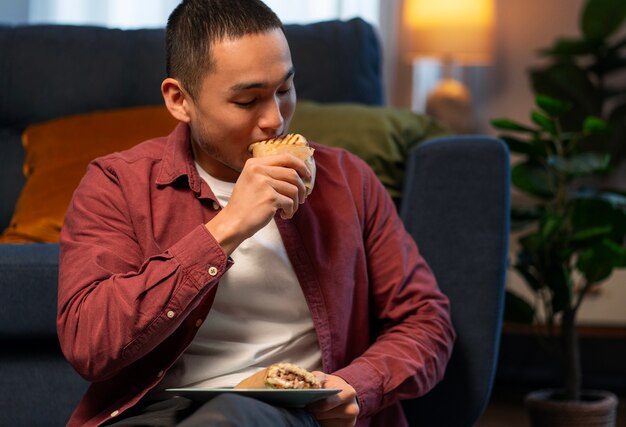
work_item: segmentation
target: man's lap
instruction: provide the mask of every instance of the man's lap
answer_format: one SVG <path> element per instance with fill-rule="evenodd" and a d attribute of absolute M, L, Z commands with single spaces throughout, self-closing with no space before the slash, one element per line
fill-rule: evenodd
<path fill-rule="evenodd" d="M 222 394 L 203 404 L 198 404 L 186 398 L 177 397 L 163 401 L 141 404 L 129 410 L 127 414 L 123 414 L 121 419 L 105 424 L 106 426 L 125 427 L 175 427 L 226 426 L 230 427 L 243 426 L 270 426 L 283 427 L 318 426 L 313 416 L 303 409 L 290 409 L 273 406 L 255 399 L 231 394 Z"/>

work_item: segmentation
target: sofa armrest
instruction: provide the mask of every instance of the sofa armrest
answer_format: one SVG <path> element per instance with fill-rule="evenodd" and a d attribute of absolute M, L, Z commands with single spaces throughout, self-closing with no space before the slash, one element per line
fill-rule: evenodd
<path fill-rule="evenodd" d="M 473 425 L 482 413 L 489 398 L 496 368 L 503 309 L 508 247 L 510 183 L 510 161 L 507 147 L 501 140 L 484 136 L 453 136 L 434 139 L 416 147 L 410 154 L 401 209 L 401 215 L 409 232 L 415 239 L 422 254 L 432 268 L 441 289 L 450 299 L 452 320 L 457 333 L 457 340 L 443 381 L 424 397 L 404 404 L 412 425 L 428 426 L 451 425 Z"/>

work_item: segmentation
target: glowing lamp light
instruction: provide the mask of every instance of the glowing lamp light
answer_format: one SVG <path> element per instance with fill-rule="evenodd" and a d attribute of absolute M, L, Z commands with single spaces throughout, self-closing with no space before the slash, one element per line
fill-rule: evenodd
<path fill-rule="evenodd" d="M 404 24 L 411 34 L 410 47 L 411 53 L 416 56 L 432 56 L 454 61 L 460 63 L 488 63 L 491 59 L 492 52 L 494 17 L 494 0 L 407 0 L 404 6 Z"/>
<path fill-rule="evenodd" d="M 472 122 L 472 108 L 473 98 L 468 88 L 452 76 L 458 66 L 481 66 L 489 64 L 492 59 L 494 19 L 495 11 L 494 0 L 404 0 L 403 22 L 406 32 L 407 51 L 414 64 L 414 73 L 420 81 L 414 81 L 414 106 L 434 116 L 454 131 L 462 133 L 471 132 L 474 126 Z M 431 79 L 436 76 L 436 81 Z"/>

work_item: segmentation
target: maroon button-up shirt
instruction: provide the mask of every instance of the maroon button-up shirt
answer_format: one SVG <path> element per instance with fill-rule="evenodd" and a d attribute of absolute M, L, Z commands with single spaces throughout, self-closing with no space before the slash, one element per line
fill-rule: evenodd
<path fill-rule="evenodd" d="M 191 152 L 188 127 L 181 124 L 167 137 L 150 140 L 124 152 L 112 154 L 93 162 L 75 193 L 61 235 L 60 273 L 57 328 L 63 352 L 77 371 L 92 383 L 69 422 L 69 426 L 95 426 L 125 411 L 150 390 L 188 346 L 210 309 L 221 278 L 232 262 L 203 225 L 217 214 L 214 194 L 197 173 Z M 291 220 L 275 219 L 310 310 L 318 338 L 325 372 L 340 376 L 356 389 L 361 412 L 358 425 L 406 426 L 398 400 L 424 394 L 441 379 L 450 354 L 454 335 L 448 313 L 448 300 L 438 289 L 433 275 L 404 228 L 385 189 L 364 162 L 345 151 L 314 144 L 317 167 L 316 188 Z"/>

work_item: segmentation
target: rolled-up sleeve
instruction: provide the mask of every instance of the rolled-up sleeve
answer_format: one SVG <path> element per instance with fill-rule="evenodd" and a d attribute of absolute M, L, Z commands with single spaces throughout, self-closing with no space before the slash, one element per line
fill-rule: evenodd
<path fill-rule="evenodd" d="M 62 350 L 77 371 L 88 380 L 101 381 L 112 377 L 133 362 L 144 356 L 171 335 L 186 317 L 215 286 L 232 263 L 201 222 L 176 242 L 159 252 L 146 254 L 144 247 L 139 244 L 132 218 L 129 213 L 128 201 L 113 170 L 97 162 L 91 165 L 75 194 L 67 213 L 61 236 L 57 328 Z"/>

